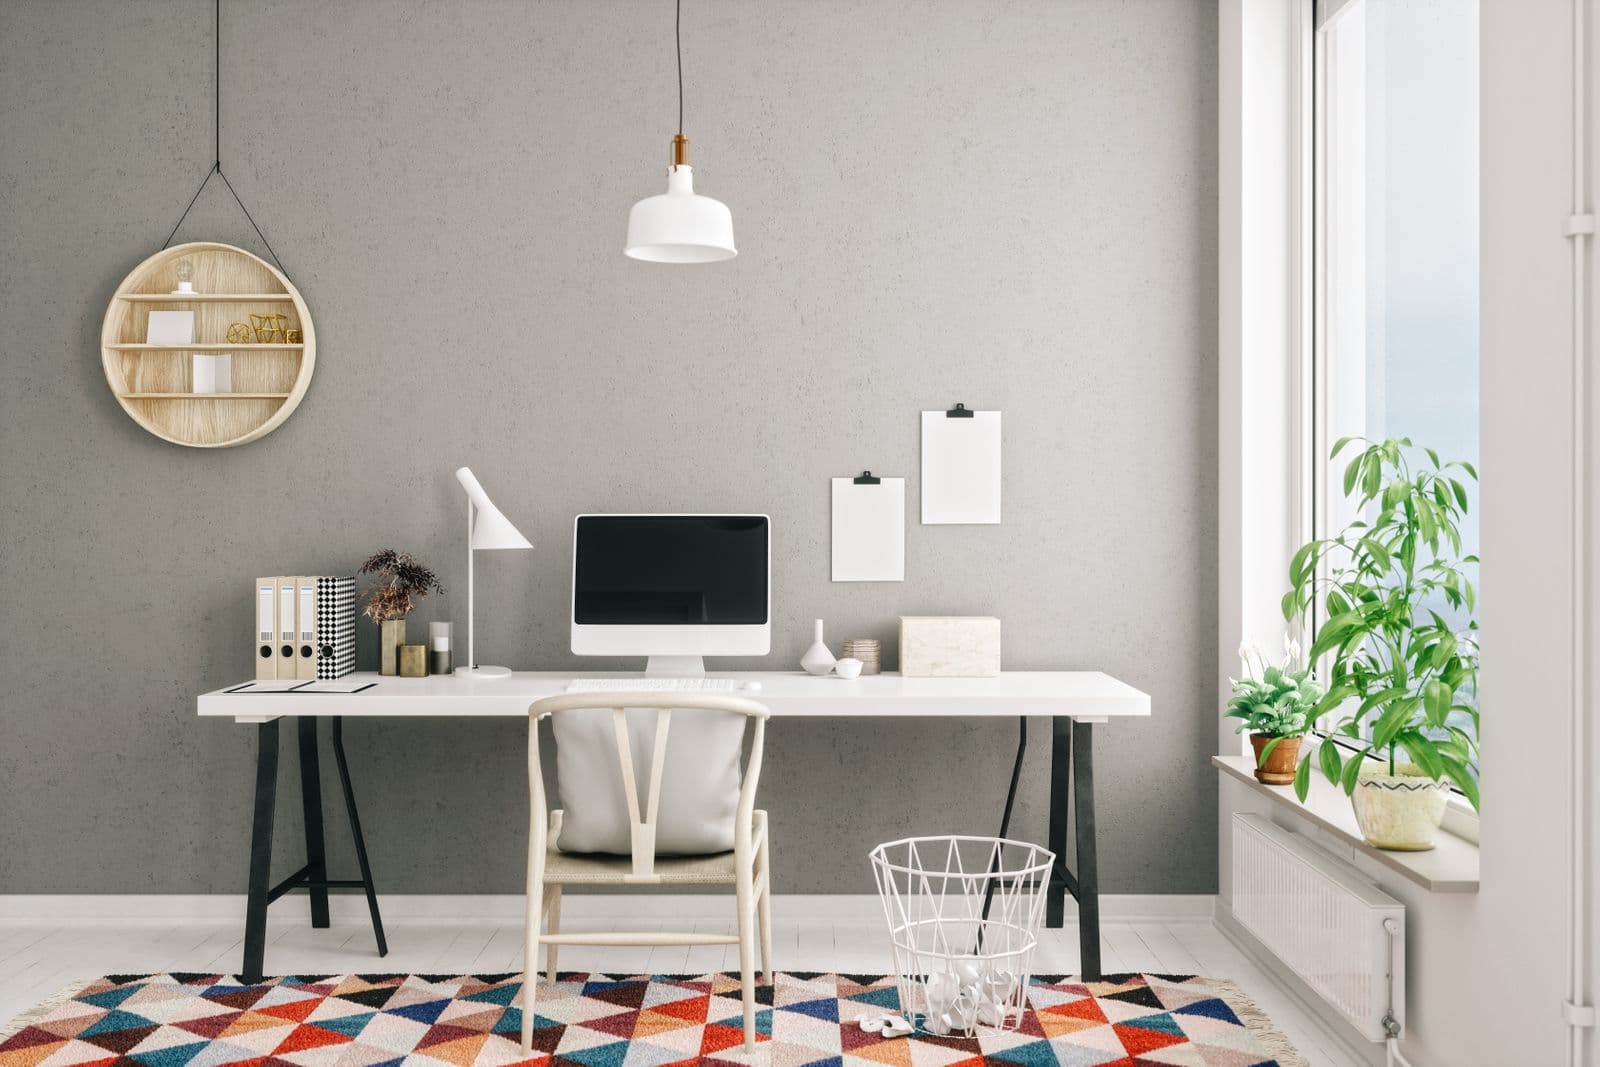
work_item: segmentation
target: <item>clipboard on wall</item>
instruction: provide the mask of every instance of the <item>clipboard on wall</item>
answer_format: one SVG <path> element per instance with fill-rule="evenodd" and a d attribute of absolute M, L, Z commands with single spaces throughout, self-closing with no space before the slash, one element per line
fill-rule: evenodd
<path fill-rule="evenodd" d="M 921 512 L 922 524 L 997 524 L 1001 523 L 1002 427 L 1000 411 L 977 411 L 958 404 L 946 411 L 922 411 L 921 442 L 922 449 Z"/>
<path fill-rule="evenodd" d="M 832 478 L 831 485 L 831 576 L 834 582 L 904 581 L 905 509 L 905 478 L 879 478 L 866 471 L 857 477 Z"/>

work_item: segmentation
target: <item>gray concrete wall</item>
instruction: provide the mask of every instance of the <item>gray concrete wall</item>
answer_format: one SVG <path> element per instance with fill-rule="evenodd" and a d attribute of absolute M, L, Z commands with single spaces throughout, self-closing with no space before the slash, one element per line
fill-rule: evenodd
<path fill-rule="evenodd" d="M 223 29 L 223 165 L 313 310 L 320 352 L 309 396 L 287 424 L 259 443 L 215 452 L 177 448 L 145 434 L 115 404 L 101 373 L 97 328 L 118 280 L 161 243 L 212 160 L 211 3 L 13 1 L 0 6 L 0 315 L 0 582 L 10 605 L 0 690 L 0 892 L 239 892 L 243 887 L 253 747 L 246 727 L 195 720 L 193 695 L 250 674 L 250 581 L 259 574 L 348 572 L 377 546 L 405 547 L 440 570 L 449 592 L 412 617 L 465 619 L 463 501 L 449 472 L 465 462 L 538 551 L 484 556 L 480 573 L 480 660 L 566 667 L 570 519 L 586 510 L 763 510 L 774 516 L 774 652 L 717 666 L 790 667 L 821 616 L 830 638 L 892 636 L 899 613 L 991 613 L 1003 618 L 1006 666 L 1102 668 L 1153 694 L 1154 718 L 1107 727 L 1098 745 L 1103 887 L 1110 892 L 1211 892 L 1216 884 L 1212 771 L 1215 518 L 1215 10 L 1198 2 L 751 2 L 692 0 L 684 5 L 685 116 L 701 191 L 732 206 L 741 256 L 717 267 L 663 269 L 620 254 L 629 204 L 661 189 L 675 114 L 671 3 L 225 3 Z M 867 892 L 869 845 L 908 832 L 994 831 L 1016 734 L 1008 722 L 793 722 L 773 727 L 763 785 L 780 891 Z M 519 723 L 352 722 L 346 730 L 376 872 L 386 892 L 513 892 L 520 885 L 526 800 Z M 1005 524 L 926 528 L 917 523 L 918 411 L 958 402 L 1005 411 Z M 864 469 L 909 477 L 905 583 L 830 584 L 828 478 Z M 223 189 L 213 183 L 177 237 L 261 246 Z M 1043 839 L 1047 730 L 1036 729 L 1016 831 Z M 279 826 L 298 834 L 298 805 L 283 797 Z M 329 848 L 341 868 L 349 841 L 335 824 Z"/>

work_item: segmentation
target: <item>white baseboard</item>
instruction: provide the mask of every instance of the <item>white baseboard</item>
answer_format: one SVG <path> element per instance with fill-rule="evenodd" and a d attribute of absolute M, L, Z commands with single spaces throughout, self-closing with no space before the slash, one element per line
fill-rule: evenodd
<path fill-rule="evenodd" d="M 242 921 L 246 909 L 244 894 L 180 895 L 0 894 L 0 925 L 71 925 L 210 924 Z M 386 924 L 498 924 L 522 922 L 524 897 L 520 894 L 448 895 L 380 894 L 379 903 Z M 728 913 L 732 894 L 571 894 L 564 899 L 563 910 L 567 916 L 666 917 L 715 918 Z M 1112 894 L 1100 896 L 1102 921 L 1187 921 L 1211 919 L 1215 897 L 1201 894 Z M 776 894 L 773 908 L 779 920 L 875 924 L 883 922 L 883 910 L 876 895 L 856 894 L 824 895 Z M 330 898 L 331 919 L 340 922 L 367 922 L 365 896 L 338 892 Z M 309 898 L 297 892 L 276 902 L 268 913 L 272 922 L 309 920 Z M 1076 902 L 1067 899 L 1067 922 L 1076 922 Z"/>

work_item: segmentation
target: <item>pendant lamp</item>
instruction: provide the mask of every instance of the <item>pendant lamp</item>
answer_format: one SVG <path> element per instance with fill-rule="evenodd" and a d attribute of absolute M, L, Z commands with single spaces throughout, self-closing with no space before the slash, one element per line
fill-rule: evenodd
<path fill-rule="evenodd" d="M 681 0 L 677 0 L 676 30 L 679 100 L 678 132 L 673 139 L 666 194 L 641 199 L 630 211 L 625 254 L 634 259 L 664 263 L 706 263 L 729 259 L 738 254 L 734 244 L 731 213 L 726 205 L 712 198 L 694 194 L 687 139 L 682 132 L 683 96 L 681 45 Z"/>

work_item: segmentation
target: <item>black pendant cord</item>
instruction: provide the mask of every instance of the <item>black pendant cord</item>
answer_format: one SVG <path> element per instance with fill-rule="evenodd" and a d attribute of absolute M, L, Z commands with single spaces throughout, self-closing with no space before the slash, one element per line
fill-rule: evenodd
<path fill-rule="evenodd" d="M 222 169 L 220 142 L 221 121 L 220 112 L 220 10 L 221 0 L 215 0 L 214 7 L 214 160 L 213 164 L 161 247 L 165 249 L 170 246 L 175 236 L 213 175 L 221 178 L 225 186 L 254 230 L 281 273 L 287 277 L 288 273 L 258 225 Z M 681 121 L 681 62 L 680 58 L 680 125 Z"/>
<path fill-rule="evenodd" d="M 678 92 L 678 134 L 681 138 L 683 132 L 683 83 L 681 41 L 681 8 L 682 0 L 676 0 L 675 31 L 675 38 L 677 58 Z"/>

